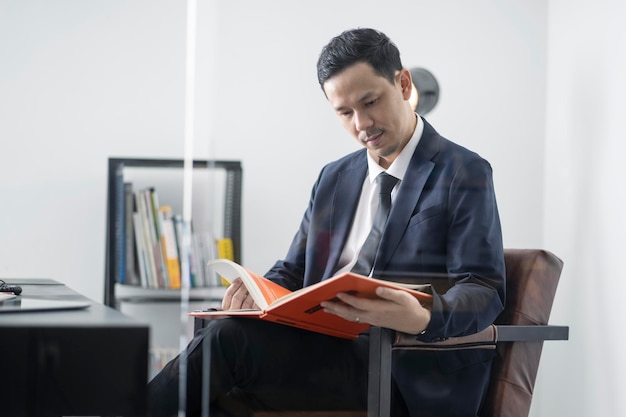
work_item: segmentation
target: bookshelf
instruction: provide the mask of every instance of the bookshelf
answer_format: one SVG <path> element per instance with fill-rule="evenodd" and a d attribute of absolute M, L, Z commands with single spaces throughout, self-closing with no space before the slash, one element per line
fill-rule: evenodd
<path fill-rule="evenodd" d="M 147 224 L 159 217 L 158 207 L 166 207 L 174 215 L 183 215 L 184 163 L 182 159 L 115 158 L 108 159 L 107 209 L 104 304 L 122 311 L 126 314 L 148 322 L 151 326 L 151 354 L 165 361 L 177 351 L 180 331 L 180 289 L 173 288 L 175 281 L 171 275 L 164 281 L 147 281 L 147 267 L 140 268 L 138 262 L 141 256 L 139 252 L 142 245 L 136 242 L 137 225 L 133 221 L 139 209 L 139 201 L 149 201 L 154 197 L 153 218 Z M 190 265 L 195 264 L 191 269 L 190 310 L 211 307 L 220 302 L 225 289 L 215 275 L 202 269 L 207 260 L 221 256 L 225 249 L 236 262 L 241 263 L 241 215 L 242 169 L 240 161 L 210 160 L 193 160 L 191 185 L 192 203 L 192 240 L 199 244 Z M 168 267 L 163 250 L 162 274 Z M 146 200 L 138 200 L 137 194 L 146 192 Z M 193 334 L 193 323 L 190 319 L 189 334 Z"/>

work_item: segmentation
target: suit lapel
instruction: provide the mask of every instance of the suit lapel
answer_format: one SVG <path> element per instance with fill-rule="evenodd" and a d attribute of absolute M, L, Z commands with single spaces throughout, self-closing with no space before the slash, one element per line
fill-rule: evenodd
<path fill-rule="evenodd" d="M 404 234 L 427 181 L 435 165 L 432 159 L 439 151 L 439 134 L 424 120 L 425 125 L 423 134 L 417 147 L 402 181 L 390 213 L 390 220 L 383 234 L 376 262 L 374 266 L 374 276 L 379 276 L 378 272 L 384 270 L 401 239 Z"/>
<path fill-rule="evenodd" d="M 329 258 L 324 275 L 324 279 L 330 277 L 335 270 L 350 230 L 359 200 L 363 182 L 367 173 L 366 150 L 358 155 L 358 159 L 347 168 L 337 173 L 336 184 L 332 201 L 331 213 L 329 229 L 335 238 L 330 239 Z"/>

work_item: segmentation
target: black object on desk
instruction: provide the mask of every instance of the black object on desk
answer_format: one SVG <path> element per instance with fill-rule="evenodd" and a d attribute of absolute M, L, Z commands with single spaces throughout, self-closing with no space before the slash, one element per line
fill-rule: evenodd
<path fill-rule="evenodd" d="M 10 283 L 6 283 L 4 280 L 0 279 L 0 292 L 12 293 L 16 295 L 20 295 L 22 291 L 22 288 L 18 285 L 11 285 Z"/>
<path fill-rule="evenodd" d="M 0 357 L 3 362 L 0 373 L 0 414 L 15 417 L 32 417 L 93 415 L 144 416 L 146 409 L 146 385 L 148 373 L 149 326 L 132 319 L 113 309 L 92 301 L 63 285 L 51 280 L 30 282 L 4 279 L 12 285 L 20 285 L 23 289 L 22 294 L 13 299 L 0 303 L 0 311 L 6 302 L 5 311 L 0 313 Z M 52 303 L 56 309 L 33 311 L 15 310 L 16 300 L 23 304 Z"/>

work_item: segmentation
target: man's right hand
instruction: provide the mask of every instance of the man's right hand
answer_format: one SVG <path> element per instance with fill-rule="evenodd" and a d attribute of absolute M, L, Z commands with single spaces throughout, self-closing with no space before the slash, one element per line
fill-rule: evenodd
<path fill-rule="evenodd" d="M 225 310 L 250 309 L 258 308 L 252 298 L 249 294 L 245 286 L 240 278 L 236 278 L 226 290 L 226 291 L 222 301 L 222 309 Z"/>

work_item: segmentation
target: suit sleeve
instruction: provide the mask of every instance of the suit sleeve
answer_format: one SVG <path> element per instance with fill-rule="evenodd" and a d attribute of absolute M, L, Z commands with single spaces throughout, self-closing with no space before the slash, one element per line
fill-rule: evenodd
<path fill-rule="evenodd" d="M 473 158 L 456 169 L 449 184 L 447 199 L 447 229 L 445 259 L 447 272 L 451 278 L 452 286 L 444 293 L 434 292 L 431 321 L 425 332 L 417 337 L 421 340 L 433 341 L 477 332 L 490 325 L 504 308 L 505 292 L 505 270 L 501 228 L 493 184 L 491 167 L 488 162 L 480 158 Z"/>

